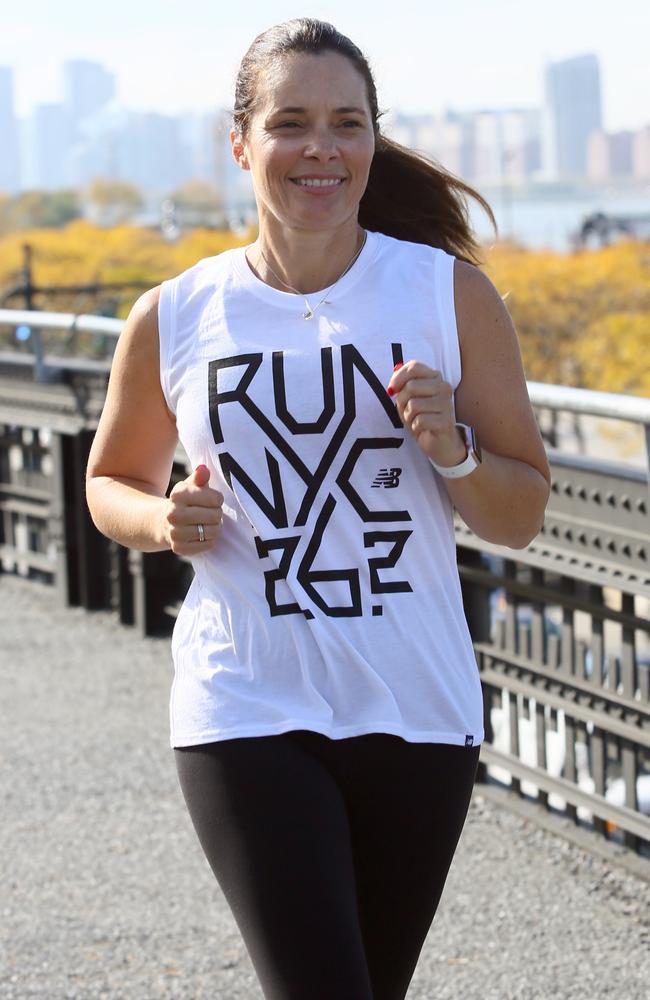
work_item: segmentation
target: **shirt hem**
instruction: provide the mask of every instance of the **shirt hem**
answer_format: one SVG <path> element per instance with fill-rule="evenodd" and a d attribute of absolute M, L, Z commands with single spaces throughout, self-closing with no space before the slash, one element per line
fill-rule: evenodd
<path fill-rule="evenodd" d="M 483 742 L 484 734 L 482 730 L 477 733 L 448 733 L 425 731 L 408 731 L 389 723 L 380 722 L 331 728 L 315 725 L 312 721 L 294 719 L 285 721 L 274 726 L 264 726 L 238 727 L 227 730 L 208 730 L 195 733 L 172 735 L 169 743 L 172 749 L 203 744 L 231 739 L 271 735 L 279 735 L 296 729 L 313 731 L 332 739 L 341 739 L 374 733 L 383 733 L 400 737 L 408 742 L 419 742 L 442 743 L 463 746 L 479 746 Z"/>

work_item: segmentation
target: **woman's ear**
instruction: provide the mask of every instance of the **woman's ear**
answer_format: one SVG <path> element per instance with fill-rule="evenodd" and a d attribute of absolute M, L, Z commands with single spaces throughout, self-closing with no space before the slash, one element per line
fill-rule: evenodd
<path fill-rule="evenodd" d="M 230 138 L 233 157 L 240 168 L 244 170 L 250 170 L 250 166 L 246 154 L 244 144 L 242 138 L 236 130 L 232 129 L 230 132 Z"/>

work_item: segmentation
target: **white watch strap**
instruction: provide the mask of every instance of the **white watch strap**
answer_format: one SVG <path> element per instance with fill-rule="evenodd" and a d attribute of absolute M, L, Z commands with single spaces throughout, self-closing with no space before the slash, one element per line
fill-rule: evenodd
<path fill-rule="evenodd" d="M 430 462 L 436 471 L 444 478 L 458 478 L 466 476 L 478 467 L 478 462 L 470 450 L 465 460 L 456 466 L 449 467 L 439 466 L 429 458 Z"/>
<path fill-rule="evenodd" d="M 466 476 L 476 469 L 480 463 L 475 454 L 472 443 L 472 434 L 471 429 L 459 422 L 456 426 L 461 430 L 465 439 L 466 447 L 468 452 L 467 456 L 462 462 L 455 466 L 448 467 L 439 465 L 429 458 L 429 460 L 436 471 L 444 478 L 460 478 Z"/>

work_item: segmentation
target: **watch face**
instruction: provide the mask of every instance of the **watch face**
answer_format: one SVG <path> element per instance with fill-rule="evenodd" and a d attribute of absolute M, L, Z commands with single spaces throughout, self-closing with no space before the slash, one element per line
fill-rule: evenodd
<path fill-rule="evenodd" d="M 482 455 L 481 448 L 479 443 L 477 434 L 473 428 L 471 428 L 471 433 L 473 444 L 473 449 L 476 455 L 476 457 L 479 463 L 482 461 Z"/>
<path fill-rule="evenodd" d="M 474 452 L 478 463 L 482 462 L 482 456 L 481 449 L 476 432 L 473 427 L 466 425 L 465 424 L 467 432 L 467 442 L 468 448 Z"/>

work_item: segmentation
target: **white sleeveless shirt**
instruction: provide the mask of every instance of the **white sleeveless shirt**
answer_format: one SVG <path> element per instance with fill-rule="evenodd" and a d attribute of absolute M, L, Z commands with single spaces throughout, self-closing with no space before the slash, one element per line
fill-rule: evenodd
<path fill-rule="evenodd" d="M 223 520 L 216 544 L 192 559 L 195 575 L 175 625 L 171 644 L 175 670 L 170 702 L 171 747 L 306 728 L 336 739 L 374 732 L 392 733 L 409 741 L 478 746 L 484 736 L 481 684 L 461 600 L 451 504 L 443 483 L 402 422 L 386 388 L 396 362 L 415 359 L 437 369 L 455 389 L 461 376 L 453 287 L 454 257 L 443 251 L 370 232 L 360 256 L 308 322 L 302 297 L 268 287 L 250 270 L 242 247 L 203 260 L 161 286 L 159 313 L 161 386 L 193 468 L 202 463 L 210 469 L 210 486 L 224 493 Z M 308 295 L 312 307 L 323 296 Z"/>

